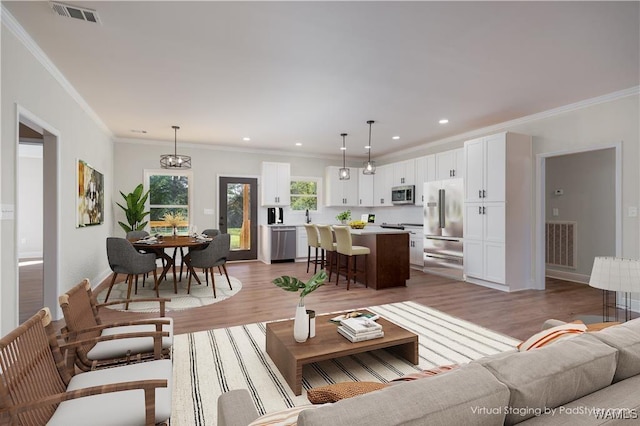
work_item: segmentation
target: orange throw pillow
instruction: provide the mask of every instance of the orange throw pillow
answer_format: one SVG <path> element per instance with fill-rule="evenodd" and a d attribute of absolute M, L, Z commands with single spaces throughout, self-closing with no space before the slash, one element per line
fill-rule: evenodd
<path fill-rule="evenodd" d="M 336 402 L 340 400 L 352 397 L 381 389 L 387 386 L 387 384 L 372 382 L 344 382 L 310 389 L 307 392 L 307 399 L 313 404 L 320 404 Z"/>

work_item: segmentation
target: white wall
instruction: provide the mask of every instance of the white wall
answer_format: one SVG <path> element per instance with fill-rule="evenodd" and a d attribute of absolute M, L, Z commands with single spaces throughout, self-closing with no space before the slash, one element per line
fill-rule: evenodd
<path fill-rule="evenodd" d="M 20 215 L 18 219 L 18 258 L 34 258 L 42 256 L 43 248 L 43 170 L 42 145 L 27 145 L 21 144 L 19 148 L 20 154 L 19 158 L 18 191 L 19 197 L 17 210 Z"/>
<path fill-rule="evenodd" d="M 109 269 L 106 257 L 105 238 L 112 233 L 113 221 L 111 210 L 105 210 L 105 221 L 103 225 L 77 229 L 75 212 L 76 162 L 78 158 L 88 162 L 105 175 L 105 203 L 111 206 L 113 150 L 113 143 L 110 137 L 52 76 L 7 26 L 3 15 L 1 39 L 1 122 L 1 184 L 0 203 L 15 205 L 17 189 L 16 178 L 17 143 L 18 137 L 17 104 L 55 129 L 59 133 L 58 172 L 59 234 L 61 240 L 58 245 L 59 272 L 57 282 L 45 282 L 45 286 L 57 286 L 57 293 L 64 292 L 85 277 L 95 280 L 106 276 Z M 1 225 L 2 247 L 0 263 L 0 301 L 1 307 L 0 328 L 3 335 L 17 326 L 17 232 L 15 220 L 2 220 Z M 54 316 L 58 316 L 59 312 L 53 311 Z"/>
<path fill-rule="evenodd" d="M 546 221 L 577 221 L 577 264 L 575 269 L 564 268 L 555 266 L 547 266 L 547 270 L 567 271 L 585 276 L 587 282 L 591 272 L 594 256 L 615 256 L 615 185 L 615 149 L 608 149 L 579 153 L 548 158 L 546 162 Z M 557 188 L 563 191 L 563 195 L 554 195 Z M 553 216 L 553 209 L 557 209 L 557 216 Z"/>

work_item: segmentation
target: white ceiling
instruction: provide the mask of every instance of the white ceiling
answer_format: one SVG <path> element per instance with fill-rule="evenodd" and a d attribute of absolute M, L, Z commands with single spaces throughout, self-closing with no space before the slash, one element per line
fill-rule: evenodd
<path fill-rule="evenodd" d="M 235 147 L 273 149 L 324 155 L 340 154 L 341 132 L 347 132 L 348 156 L 363 156 L 368 132 L 367 119 L 376 120 L 372 132 L 373 157 L 640 85 L 640 2 L 175 2 L 65 2 L 97 10 L 102 25 L 57 16 L 47 2 L 2 2 L 54 63 L 116 137 L 174 141 L 172 125 L 179 125 L 178 143 L 213 144 Z M 448 125 L 437 124 L 443 116 L 451 120 Z M 145 135 L 132 133 L 133 129 L 148 131 Z"/>

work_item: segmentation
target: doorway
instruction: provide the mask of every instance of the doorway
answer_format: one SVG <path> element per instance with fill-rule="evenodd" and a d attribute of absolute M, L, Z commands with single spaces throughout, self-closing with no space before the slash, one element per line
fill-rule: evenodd
<path fill-rule="evenodd" d="M 229 260 L 257 260 L 257 178 L 227 177 L 219 177 L 219 222 L 220 232 L 231 234 L 231 249 Z"/>

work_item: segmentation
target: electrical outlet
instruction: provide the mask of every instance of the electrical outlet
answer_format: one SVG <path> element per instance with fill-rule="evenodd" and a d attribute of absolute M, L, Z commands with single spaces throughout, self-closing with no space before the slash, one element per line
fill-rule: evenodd
<path fill-rule="evenodd" d="M 633 206 L 629 206 L 631 207 L 628 207 L 628 216 L 631 217 L 637 217 L 638 215 L 638 207 Z"/>
<path fill-rule="evenodd" d="M 552 211 L 552 215 L 555 217 L 559 216 L 559 209 L 557 208 L 553 208 Z"/>

